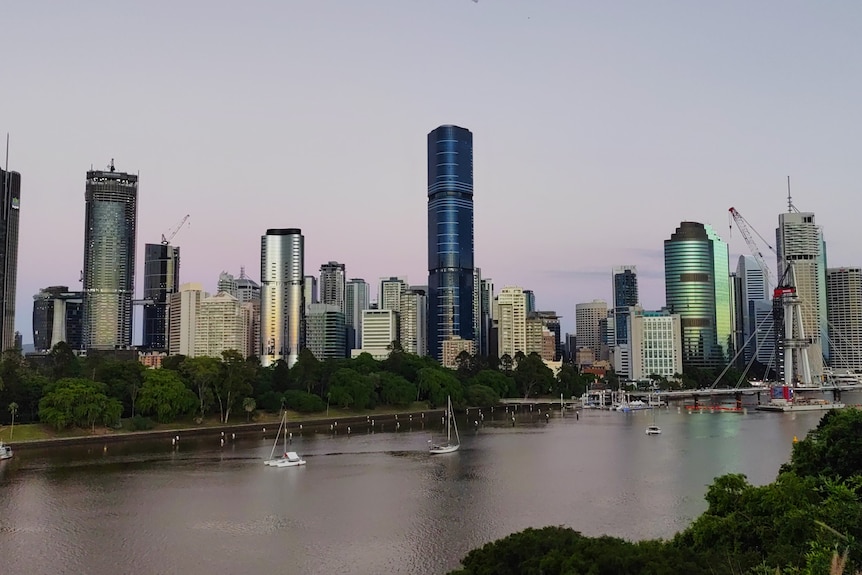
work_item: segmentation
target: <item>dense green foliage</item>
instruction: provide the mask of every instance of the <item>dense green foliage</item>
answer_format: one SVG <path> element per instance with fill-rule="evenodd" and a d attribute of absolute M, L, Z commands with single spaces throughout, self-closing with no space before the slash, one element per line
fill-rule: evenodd
<path fill-rule="evenodd" d="M 854 409 L 828 412 L 806 438 L 795 445 L 792 456 L 773 483 L 762 486 L 751 486 L 743 475 L 732 474 L 718 477 L 707 490 L 708 509 L 686 529 L 668 541 L 657 540 L 634 543 L 610 537 L 586 537 L 570 529 L 559 527 L 525 530 L 472 551 L 462 560 L 462 568 L 452 575 L 613 574 L 638 575 L 684 573 L 690 575 L 830 575 L 833 558 L 846 553 L 845 574 L 856 573 L 862 564 L 862 412 Z"/>
<path fill-rule="evenodd" d="M 565 364 L 556 376 L 535 353 L 497 360 L 461 353 L 456 370 L 441 367 L 434 359 L 405 353 L 396 344 L 387 358 L 379 362 L 366 353 L 352 359 L 318 361 L 309 350 L 302 350 L 295 365 L 289 369 L 284 361 L 264 369 L 256 357 L 244 358 L 235 351 L 225 351 L 220 358 L 172 356 L 165 358 L 160 369 L 147 369 L 135 360 L 122 361 L 98 352 L 79 359 L 65 343 L 60 343 L 45 357 L 26 361 L 16 350 L 5 353 L 0 361 L 0 406 L 16 403 L 16 421 L 31 422 L 39 420 L 61 429 L 71 426 L 91 427 L 99 423 L 116 426 L 124 416 L 126 429 L 142 429 L 147 423 L 137 415 L 163 423 L 193 418 L 198 422 L 213 415 L 226 424 L 237 409 L 245 412 L 245 420 L 250 420 L 257 409 L 275 413 L 284 408 L 303 413 L 323 413 L 329 406 L 360 411 L 380 406 L 407 407 L 418 401 L 435 408 L 445 405 L 449 395 L 456 407 L 495 405 L 503 397 L 580 396 L 595 376 L 579 374 L 573 366 Z M 57 387 L 59 381 L 75 380 L 76 384 Z M 0 410 L 0 418 L 11 418 L 11 412 Z"/>

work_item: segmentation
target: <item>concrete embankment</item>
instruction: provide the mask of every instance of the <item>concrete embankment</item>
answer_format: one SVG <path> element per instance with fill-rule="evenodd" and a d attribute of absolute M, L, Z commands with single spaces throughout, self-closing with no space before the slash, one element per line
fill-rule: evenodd
<path fill-rule="evenodd" d="M 176 437 L 229 437 L 233 434 L 239 436 L 257 434 L 264 432 L 273 433 L 278 429 L 280 421 L 276 421 L 220 425 L 190 428 L 125 432 L 100 429 L 93 435 L 12 442 L 7 443 L 15 450 L 61 447 L 75 445 L 100 444 L 154 440 L 161 439 L 169 440 Z M 288 431 L 297 434 L 301 432 L 317 433 L 335 431 L 339 434 L 367 430 L 373 426 L 375 431 L 392 431 L 410 425 L 414 426 L 426 422 L 437 423 L 446 411 L 437 409 L 423 411 L 335 417 L 318 417 L 307 419 L 288 419 Z"/>

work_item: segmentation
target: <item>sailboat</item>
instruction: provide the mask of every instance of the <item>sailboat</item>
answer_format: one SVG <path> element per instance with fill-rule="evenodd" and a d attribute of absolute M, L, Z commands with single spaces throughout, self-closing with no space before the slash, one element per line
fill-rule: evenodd
<path fill-rule="evenodd" d="M 653 420 L 652 424 L 647 427 L 645 431 L 646 435 L 659 435 L 662 431 L 660 427 L 656 425 L 655 418 L 655 414 L 656 410 L 653 408 Z"/>
<path fill-rule="evenodd" d="M 446 443 L 432 444 L 429 450 L 431 454 L 441 454 L 450 453 L 458 450 L 460 446 L 460 438 L 458 433 L 457 426 L 454 416 L 451 399 L 448 395 L 447 400 L 448 405 L 446 415 L 447 437 Z M 455 442 L 452 441 L 452 435 L 454 429 Z"/>
<path fill-rule="evenodd" d="M 288 436 L 287 427 L 287 414 L 285 410 L 282 418 L 281 423 L 277 432 L 269 459 L 264 461 L 265 465 L 276 467 L 292 467 L 306 464 L 306 461 L 299 457 L 297 452 L 287 451 L 287 440 Z M 280 436 L 283 437 L 283 455 L 279 457 L 274 457 L 275 452 L 278 442 Z"/>

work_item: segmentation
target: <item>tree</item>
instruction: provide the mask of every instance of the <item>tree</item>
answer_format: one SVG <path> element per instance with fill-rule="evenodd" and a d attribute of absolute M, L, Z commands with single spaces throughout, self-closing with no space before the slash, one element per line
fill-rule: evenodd
<path fill-rule="evenodd" d="M 91 427 L 95 433 L 95 423 L 100 420 L 105 424 L 117 422 L 122 413 L 122 405 L 117 399 L 108 397 L 105 392 L 106 386 L 101 383 L 82 378 L 64 378 L 51 385 L 39 403 L 39 416 L 42 421 L 60 430 L 72 425 L 76 425 L 80 427 Z"/>
<path fill-rule="evenodd" d="M 290 369 L 293 389 L 302 389 L 311 394 L 315 387 L 320 381 L 321 367 L 321 363 L 308 348 L 303 348 L 300 352 L 294 366 Z"/>
<path fill-rule="evenodd" d="M 424 368 L 419 371 L 417 381 L 419 388 L 419 395 L 428 399 L 429 403 L 432 407 L 437 407 L 446 405 L 448 395 L 452 398 L 453 404 L 463 404 L 463 388 L 460 382 L 450 370 L 438 367 L 436 368 Z"/>
<path fill-rule="evenodd" d="M 15 419 L 18 409 L 18 404 L 14 402 L 11 402 L 8 407 L 9 411 L 11 415 L 11 420 L 10 439 L 12 439 L 14 432 L 14 427 Z"/>
<path fill-rule="evenodd" d="M 862 411 L 856 409 L 830 410 L 825 414 L 816 428 L 808 433 L 805 439 L 794 444 L 790 462 L 782 466 L 782 471 L 795 473 L 802 476 L 815 475 L 845 479 L 862 475 Z"/>
<path fill-rule="evenodd" d="M 522 358 L 517 362 L 517 366 L 514 371 L 514 377 L 519 391 L 526 400 L 531 395 L 552 389 L 554 383 L 554 379 L 552 370 L 546 366 L 544 362 L 539 355 L 534 352 L 527 356 Z"/>
<path fill-rule="evenodd" d="M 140 391 L 138 403 L 142 413 L 154 413 L 157 420 L 162 423 L 168 423 L 174 421 L 177 417 L 194 411 L 197 403 L 194 393 L 185 386 L 177 372 L 171 370 L 156 369 L 145 372 L 144 381 Z"/>
<path fill-rule="evenodd" d="M 77 357 L 67 342 L 61 341 L 53 346 L 48 355 L 51 368 L 51 374 L 54 379 L 77 377 L 81 375 L 81 366 Z"/>
<path fill-rule="evenodd" d="M 256 402 L 254 398 L 250 397 L 247 397 L 243 399 L 242 405 L 247 414 L 247 423 L 251 415 L 256 409 Z"/>
<path fill-rule="evenodd" d="M 415 398 L 417 393 L 416 386 L 399 375 L 386 372 L 380 372 L 377 376 L 380 387 L 380 399 L 382 403 L 395 406 L 407 406 L 411 405 Z"/>
<path fill-rule="evenodd" d="M 512 377 L 508 376 L 497 370 L 486 369 L 481 371 L 471 378 L 468 382 L 470 386 L 478 385 L 488 387 L 495 391 L 498 397 L 511 397 L 517 393 L 515 387 L 514 381 Z"/>
<path fill-rule="evenodd" d="M 221 422 L 227 423 L 232 409 L 238 398 L 246 395 L 252 391 L 251 381 L 253 381 L 255 375 L 253 370 L 237 350 L 227 350 L 222 352 L 221 376 L 213 382 L 213 391 L 219 403 Z"/>
<path fill-rule="evenodd" d="M 187 358 L 182 365 L 182 372 L 186 373 L 191 386 L 196 393 L 199 405 L 201 419 L 205 418 L 207 409 L 212 401 L 212 391 L 216 381 L 220 376 L 221 366 L 219 360 L 214 357 L 201 357 Z"/>

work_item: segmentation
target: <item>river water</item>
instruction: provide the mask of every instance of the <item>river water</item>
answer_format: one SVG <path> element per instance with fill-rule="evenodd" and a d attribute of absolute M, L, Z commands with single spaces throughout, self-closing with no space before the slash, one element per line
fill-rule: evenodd
<path fill-rule="evenodd" d="M 400 431 L 294 435 L 291 446 L 308 460 L 305 467 L 276 469 L 262 465 L 272 448 L 274 430 L 220 445 L 218 438 L 182 439 L 176 447 L 167 442 L 83 446 L 58 450 L 19 450 L 13 459 L 0 464 L 0 570 L 4 575 L 54 573 L 102 575 L 125 573 L 170 574 L 440 574 L 455 568 L 470 549 L 530 526 L 566 525 L 589 535 L 609 534 L 630 539 L 671 537 L 705 509 L 704 492 L 717 474 L 744 472 L 754 484 L 769 483 L 789 456 L 794 435 L 802 439 L 824 413 L 693 413 L 673 407 L 656 411 L 656 422 L 664 430 L 660 436 L 646 436 L 644 430 L 654 419 L 650 411 L 627 414 L 600 411 L 566 412 L 520 414 L 515 425 L 499 409 L 477 428 L 475 412 L 459 421 L 463 445 L 457 453 L 431 456 L 426 451 L 433 430 L 405 423 Z"/>

